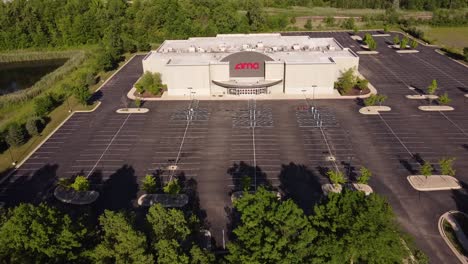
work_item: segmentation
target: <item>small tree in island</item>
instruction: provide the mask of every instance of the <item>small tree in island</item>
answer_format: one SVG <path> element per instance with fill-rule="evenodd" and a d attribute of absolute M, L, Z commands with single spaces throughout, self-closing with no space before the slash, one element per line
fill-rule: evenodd
<path fill-rule="evenodd" d="M 87 191 L 90 189 L 90 185 L 89 180 L 84 176 L 80 175 L 76 177 L 74 181 L 70 186 L 70 187 L 76 191 L 80 192 L 81 191 Z"/>
<path fill-rule="evenodd" d="M 450 99 L 447 92 L 446 92 L 438 98 L 438 103 L 441 105 L 445 105 L 449 104 L 452 100 L 451 97 Z"/>
<path fill-rule="evenodd" d="M 407 37 L 405 37 L 401 40 L 400 45 L 400 49 L 406 49 L 409 41 Z"/>
<path fill-rule="evenodd" d="M 414 39 L 410 42 L 410 46 L 412 49 L 416 49 L 418 47 L 419 43 Z"/>
<path fill-rule="evenodd" d="M 396 35 L 395 37 L 394 35 L 393 42 L 394 45 L 399 45 L 400 43 L 400 39 L 398 35 Z"/>
<path fill-rule="evenodd" d="M 371 171 L 365 167 L 361 167 L 360 172 L 361 175 L 360 176 L 358 179 L 358 183 L 361 184 L 368 184 L 368 182 L 370 179 L 372 175 Z"/>
<path fill-rule="evenodd" d="M 438 84 L 436 80 L 434 78 L 431 83 L 427 88 L 427 94 L 430 95 L 434 95 L 436 91 L 438 88 Z M 429 98 L 430 105 L 432 102 L 432 98 Z"/>
<path fill-rule="evenodd" d="M 421 167 L 420 172 L 420 173 L 426 177 L 427 180 L 427 177 L 431 176 L 433 171 L 433 168 L 430 163 L 426 162 L 425 161 Z"/>
<path fill-rule="evenodd" d="M 179 194 L 181 190 L 181 187 L 179 183 L 178 179 L 174 178 L 173 179 L 169 181 L 163 189 L 165 193 L 170 194 Z"/>
<path fill-rule="evenodd" d="M 441 158 L 443 159 L 439 160 L 439 167 L 440 165 L 442 175 L 456 176 L 455 175 L 456 170 L 453 167 L 453 162 L 457 159 L 453 158 Z"/>
<path fill-rule="evenodd" d="M 157 73 L 152 73 L 147 71 L 143 74 L 141 78 L 135 85 L 135 87 L 138 93 L 141 94 L 145 92 L 148 92 L 153 95 L 157 95 L 161 93 L 166 87 L 166 85 L 162 84 L 161 74 L 156 72 Z"/>
<path fill-rule="evenodd" d="M 149 174 L 147 174 L 144 179 L 142 188 L 145 192 L 149 194 L 153 194 L 156 193 L 157 185 L 156 179 L 153 175 Z"/>
<path fill-rule="evenodd" d="M 327 173 L 327 175 L 334 186 L 336 187 L 341 184 L 343 184 L 345 183 L 345 179 L 343 174 L 342 172 L 337 170 L 338 171 L 329 170 Z"/>
<path fill-rule="evenodd" d="M 138 98 L 136 98 L 134 102 L 136 107 L 137 107 L 139 111 L 140 108 L 142 103 L 140 99 Z"/>

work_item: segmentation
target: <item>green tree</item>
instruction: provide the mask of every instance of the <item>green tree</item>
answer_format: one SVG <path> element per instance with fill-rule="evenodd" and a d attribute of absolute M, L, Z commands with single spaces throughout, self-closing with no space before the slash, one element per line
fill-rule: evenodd
<path fill-rule="evenodd" d="M 327 27 L 333 27 L 335 24 L 335 18 L 332 16 L 327 16 L 324 21 Z"/>
<path fill-rule="evenodd" d="M 166 184 L 167 185 L 163 187 L 164 192 L 168 194 L 179 194 L 181 190 L 181 186 L 180 185 L 178 179 L 174 178 Z"/>
<path fill-rule="evenodd" d="M 388 25 L 385 24 L 383 28 L 384 33 L 388 33 L 389 32 L 389 28 Z"/>
<path fill-rule="evenodd" d="M 260 187 L 255 194 L 246 194 L 241 198 L 234 202 L 234 206 L 240 215 L 240 223 L 233 231 L 236 238 L 228 244 L 229 254 L 225 257 L 229 263 L 311 263 L 313 258 L 315 243 L 316 231 L 310 227 L 310 223 L 302 210 L 291 200 L 279 201 L 274 193 Z"/>
<path fill-rule="evenodd" d="M 74 97 L 78 100 L 79 103 L 83 105 L 87 105 L 92 95 L 87 86 L 83 85 L 79 85 L 75 87 L 72 89 Z"/>
<path fill-rule="evenodd" d="M 358 183 L 361 184 L 368 184 L 369 181 L 372 175 L 371 171 L 365 167 L 361 167 L 360 172 L 360 177 L 358 179 Z"/>
<path fill-rule="evenodd" d="M 252 181 L 251 178 L 252 177 L 246 176 L 242 176 L 241 181 L 241 190 L 246 192 L 250 190 Z"/>
<path fill-rule="evenodd" d="M 34 110 L 37 116 L 42 117 L 47 115 L 48 114 L 56 107 L 57 103 L 54 99 L 54 96 L 51 94 L 47 94 L 42 96 L 38 97 L 34 100 Z"/>
<path fill-rule="evenodd" d="M 405 37 L 401 40 L 400 45 L 400 49 L 406 49 L 408 44 L 408 40 L 409 41 L 407 37 Z"/>
<path fill-rule="evenodd" d="M 395 45 L 399 45 L 400 43 L 400 39 L 398 35 L 395 35 L 393 39 L 393 44 Z"/>
<path fill-rule="evenodd" d="M 332 183 L 333 185 L 337 186 L 346 182 L 345 178 L 342 172 L 337 170 L 338 171 L 330 170 L 328 172 L 327 170 L 327 175 Z"/>
<path fill-rule="evenodd" d="M 431 83 L 427 88 L 427 93 L 430 95 L 434 95 L 436 91 L 438 88 L 438 84 L 436 80 L 434 78 Z M 432 98 L 429 99 L 430 103 L 432 103 Z"/>
<path fill-rule="evenodd" d="M 420 173 L 426 177 L 427 179 L 427 177 L 432 175 L 433 169 L 433 168 L 430 163 L 426 162 L 424 162 L 420 169 Z"/>
<path fill-rule="evenodd" d="M 416 49 L 418 47 L 419 43 L 414 39 L 410 42 L 410 45 L 411 49 Z"/>
<path fill-rule="evenodd" d="M 95 263 L 154 263 L 153 256 L 147 251 L 147 240 L 145 235 L 141 232 L 135 230 L 133 216 L 129 217 L 121 212 L 114 212 L 106 210 L 99 218 L 99 222 L 101 227 L 101 239 L 99 243 L 89 255 Z"/>
<path fill-rule="evenodd" d="M 34 116 L 28 119 L 25 125 L 27 131 L 29 135 L 34 136 L 35 136 L 39 135 L 42 130 L 44 126 L 45 122 L 42 118 Z"/>
<path fill-rule="evenodd" d="M 247 16 L 248 23 L 252 31 L 261 31 L 264 27 L 266 20 L 265 14 L 264 14 L 262 9 L 261 2 L 260 1 L 252 0 L 248 0 L 247 7 L 246 18 Z"/>
<path fill-rule="evenodd" d="M 290 23 L 293 25 L 295 25 L 297 21 L 296 22 L 296 18 L 294 15 L 292 18 L 291 16 Z"/>
<path fill-rule="evenodd" d="M 23 145 L 26 141 L 26 133 L 22 125 L 20 125 L 17 123 L 13 123 L 8 127 L 8 131 L 6 137 L 6 141 L 8 145 L 17 147 L 18 146 Z"/>
<path fill-rule="evenodd" d="M 305 22 L 304 28 L 308 30 L 312 30 L 312 21 L 311 19 L 307 19 L 306 24 Z"/>
<path fill-rule="evenodd" d="M 455 176 L 455 174 L 456 170 L 453 167 L 453 162 L 457 159 L 453 158 L 441 158 L 443 159 L 439 160 L 439 167 L 440 165 L 442 175 L 446 175 Z"/>
<path fill-rule="evenodd" d="M 202 249 L 197 246 L 192 246 L 192 248 L 190 250 L 190 255 L 191 261 L 190 259 L 190 264 L 214 264 L 215 262 L 215 257 L 211 252 Z"/>
<path fill-rule="evenodd" d="M 353 28 L 353 34 L 356 35 L 359 33 L 359 30 L 357 26 L 355 25 Z"/>
<path fill-rule="evenodd" d="M 356 192 L 344 190 L 342 193 L 330 193 L 321 204 L 315 206 L 314 213 L 310 218 L 313 227 L 318 230 L 318 240 L 316 241 L 317 249 L 314 250 L 317 257 L 313 260 L 317 263 L 399 263 L 406 257 L 407 252 L 402 243 L 394 215 L 390 207 L 383 198 L 375 194 L 371 194 L 367 196 L 362 192 Z"/>
<path fill-rule="evenodd" d="M 444 105 L 445 105 L 449 104 L 452 100 L 448 95 L 448 93 L 446 92 L 438 98 L 438 100 L 439 104 Z"/>
<path fill-rule="evenodd" d="M 358 89 L 362 91 L 363 90 L 369 89 L 368 88 L 369 81 L 365 79 L 359 79 L 358 77 L 357 84 Z"/>
<path fill-rule="evenodd" d="M 377 49 L 377 43 L 374 39 L 370 39 L 367 44 L 369 48 L 369 50 L 374 51 Z"/>
<path fill-rule="evenodd" d="M 151 206 L 146 216 L 147 222 L 151 231 L 150 234 L 151 240 L 155 243 L 160 240 L 174 240 L 183 241 L 189 236 L 191 232 L 189 228 L 189 224 L 184 215 L 182 211 L 175 209 L 167 209 L 163 207 L 159 204 L 156 204 Z"/>
<path fill-rule="evenodd" d="M 74 181 L 70 186 L 70 187 L 76 191 L 88 191 L 90 188 L 90 184 L 88 179 L 84 176 L 77 176 Z"/>
<path fill-rule="evenodd" d="M 387 97 L 387 96 L 379 94 L 377 95 L 376 96 L 376 102 L 380 104 L 378 105 L 381 105 L 386 101 Z"/>
<path fill-rule="evenodd" d="M 343 28 L 350 30 L 352 30 L 356 25 L 355 26 L 355 21 L 353 17 L 351 17 L 347 19 L 343 22 L 343 25 L 342 23 Z"/>
<path fill-rule="evenodd" d="M 77 262 L 80 258 L 80 254 L 86 247 L 85 241 L 89 233 L 78 221 L 74 221 L 67 215 L 50 206 L 43 204 L 36 206 L 29 204 L 20 204 L 6 214 L 3 222 L 0 226 L 0 258 L 7 263 L 68 263 Z"/>
<path fill-rule="evenodd" d="M 156 244 L 156 248 L 158 253 L 157 262 L 159 264 L 172 264 L 176 263 L 181 264 L 189 264 L 189 260 L 188 256 L 184 253 L 183 252 L 178 242 L 174 240 L 168 240 L 162 239 L 164 240 L 159 240 Z"/>
<path fill-rule="evenodd" d="M 156 179 L 153 175 L 149 174 L 147 174 L 144 179 L 143 182 L 142 188 L 145 192 L 149 194 L 153 194 L 156 193 L 156 189 L 157 185 Z"/>

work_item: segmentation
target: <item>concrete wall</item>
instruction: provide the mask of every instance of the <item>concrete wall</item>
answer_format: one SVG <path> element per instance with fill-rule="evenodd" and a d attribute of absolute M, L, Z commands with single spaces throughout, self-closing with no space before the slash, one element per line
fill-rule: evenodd
<path fill-rule="evenodd" d="M 338 78 L 341 76 L 341 72 L 343 72 L 351 68 L 355 67 L 356 70 L 358 70 L 359 61 L 359 57 L 333 57 L 333 59 L 335 62 L 337 66 L 337 73 L 336 78 Z"/>
<path fill-rule="evenodd" d="M 165 76 L 166 83 L 168 87 L 168 95 L 181 95 L 190 96 L 190 92 L 188 87 L 192 87 L 192 91 L 197 93 L 194 95 L 210 95 L 209 69 L 209 65 L 186 65 L 188 66 L 180 65 L 167 65 L 163 76 Z"/>
<path fill-rule="evenodd" d="M 268 80 L 283 80 L 284 78 L 284 62 L 280 62 L 276 61 L 271 62 L 267 61 L 269 62 L 265 62 L 265 79 Z M 282 82 L 278 84 L 270 87 L 268 89 L 270 94 L 279 94 L 283 93 L 283 82 Z"/>
<path fill-rule="evenodd" d="M 306 90 L 305 94 L 313 94 L 315 89 L 315 94 L 333 94 L 333 86 L 336 79 L 337 65 L 333 63 L 320 63 L 316 64 L 286 64 L 285 85 L 285 94 L 303 94 L 302 90 Z M 316 89 L 312 87 L 316 85 Z"/>

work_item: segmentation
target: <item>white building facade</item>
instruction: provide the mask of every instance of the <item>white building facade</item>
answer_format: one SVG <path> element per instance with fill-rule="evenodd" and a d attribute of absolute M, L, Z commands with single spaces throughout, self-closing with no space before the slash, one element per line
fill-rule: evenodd
<path fill-rule="evenodd" d="M 163 83 L 168 86 L 168 95 L 185 96 L 192 94 L 208 96 L 259 94 L 332 94 L 334 83 L 343 71 L 353 67 L 358 68 L 359 58 L 355 53 L 348 49 L 342 47 L 334 38 L 311 38 L 307 36 L 283 36 L 279 34 L 230 34 L 228 35 L 219 35 L 215 37 L 191 38 L 187 40 L 167 40 L 155 51 L 150 52 L 143 60 L 143 67 L 144 71 L 161 73 Z"/>

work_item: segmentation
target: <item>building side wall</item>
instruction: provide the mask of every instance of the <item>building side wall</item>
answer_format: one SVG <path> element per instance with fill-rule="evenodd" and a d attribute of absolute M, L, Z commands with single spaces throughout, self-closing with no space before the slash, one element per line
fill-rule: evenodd
<path fill-rule="evenodd" d="M 172 66 L 168 65 L 165 70 L 163 76 L 165 76 L 165 82 L 168 87 L 168 95 L 186 96 L 190 96 L 190 89 L 187 88 L 192 87 L 191 92 L 195 92 L 195 95 L 210 95 L 210 86 L 209 65 L 188 65 L 186 66 L 182 65 Z"/>
<path fill-rule="evenodd" d="M 275 62 L 266 62 L 265 65 L 265 79 L 268 80 L 283 80 L 284 82 L 284 69 L 285 65 L 282 61 L 281 63 Z M 268 88 L 269 93 L 274 94 L 282 94 L 283 92 L 283 82 L 279 83 L 279 84 L 272 86 Z"/>
<path fill-rule="evenodd" d="M 337 66 L 337 73 L 336 78 L 338 78 L 341 76 L 341 72 L 343 72 L 351 68 L 355 67 L 356 71 L 357 69 L 358 71 L 359 59 L 358 57 L 334 57 L 333 59 L 335 62 Z"/>
<path fill-rule="evenodd" d="M 285 94 L 300 94 L 304 93 L 309 94 L 332 94 L 334 83 L 336 80 L 336 74 L 337 68 L 336 64 L 331 63 L 327 64 L 285 64 Z M 307 90 L 304 92 L 301 90 Z"/>
<path fill-rule="evenodd" d="M 226 88 L 217 85 L 212 82 L 212 80 L 223 81 L 228 81 L 230 77 L 229 74 L 229 63 L 224 63 L 222 64 L 211 64 L 210 67 L 210 81 L 209 79 L 211 94 L 213 95 L 217 95 L 226 94 L 227 90 Z"/>

